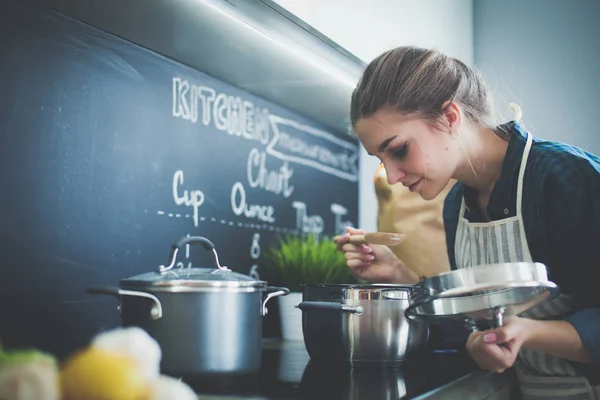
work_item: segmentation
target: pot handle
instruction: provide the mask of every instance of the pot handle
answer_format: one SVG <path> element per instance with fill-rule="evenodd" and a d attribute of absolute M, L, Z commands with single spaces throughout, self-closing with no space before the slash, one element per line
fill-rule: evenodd
<path fill-rule="evenodd" d="M 110 295 L 116 297 L 120 299 L 125 295 L 142 297 L 151 299 L 155 303 L 151 309 L 150 314 L 152 319 L 155 320 L 161 319 L 163 314 L 162 309 L 162 305 L 160 301 L 157 297 L 153 295 L 148 293 L 128 290 L 123 290 L 117 287 L 107 286 L 91 286 L 93 287 L 88 287 L 86 291 L 91 294 L 95 294 Z M 120 312 L 120 305 L 119 310 Z"/>
<path fill-rule="evenodd" d="M 268 311 L 266 307 L 266 303 L 267 303 L 269 299 L 279 296 L 284 296 L 289 294 L 290 290 L 288 288 L 282 287 L 268 286 L 267 285 L 266 290 L 268 293 L 262 305 L 262 314 L 263 316 L 267 315 Z"/>
<path fill-rule="evenodd" d="M 310 301 L 304 301 L 299 303 L 296 307 L 302 310 L 326 310 L 342 312 L 351 313 L 357 315 L 362 315 L 364 312 L 364 307 L 361 305 L 351 305 L 334 302 Z"/>
<path fill-rule="evenodd" d="M 175 266 L 176 262 L 176 258 L 178 253 L 180 249 L 189 244 L 199 244 L 203 246 L 207 251 L 212 252 L 218 269 L 229 270 L 226 266 L 221 266 L 219 262 L 219 258 L 214 245 L 209 239 L 199 236 L 185 236 L 175 243 L 172 246 L 171 252 L 169 258 L 169 263 L 167 266 L 163 265 L 159 265 L 159 272 L 165 272 L 171 270 Z"/>

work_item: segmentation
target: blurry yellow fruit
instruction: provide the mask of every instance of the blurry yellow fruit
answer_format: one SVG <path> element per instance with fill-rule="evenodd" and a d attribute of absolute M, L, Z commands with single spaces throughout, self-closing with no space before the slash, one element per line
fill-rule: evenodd
<path fill-rule="evenodd" d="M 132 326 L 115 328 L 99 334 L 92 340 L 90 346 L 102 350 L 127 356 L 136 363 L 148 381 L 158 377 L 160 374 L 161 348 L 157 341 L 141 328 Z"/>
<path fill-rule="evenodd" d="M 145 395 L 147 382 L 142 372 L 135 362 L 126 356 L 109 352 L 91 347 L 89 347 L 74 354 L 65 361 L 60 373 L 60 381 L 63 400 L 138 400 Z"/>

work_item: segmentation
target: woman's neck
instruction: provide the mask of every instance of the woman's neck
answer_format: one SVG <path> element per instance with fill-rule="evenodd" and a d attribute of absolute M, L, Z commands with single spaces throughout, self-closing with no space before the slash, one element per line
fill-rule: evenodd
<path fill-rule="evenodd" d="M 464 156 L 464 160 L 459 166 L 456 171 L 455 178 L 477 191 L 480 195 L 488 198 L 491 193 L 496 182 L 500 176 L 504 159 L 508 146 L 508 142 L 500 138 L 490 129 L 473 125 L 465 129 L 461 138 L 461 145 Z"/>

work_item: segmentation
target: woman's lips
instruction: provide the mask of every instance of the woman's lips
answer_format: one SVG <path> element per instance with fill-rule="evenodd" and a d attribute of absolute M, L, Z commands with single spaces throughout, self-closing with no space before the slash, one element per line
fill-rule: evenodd
<path fill-rule="evenodd" d="M 422 180 L 422 178 L 420 179 L 414 183 L 408 186 L 409 190 L 412 192 L 414 192 Z"/>

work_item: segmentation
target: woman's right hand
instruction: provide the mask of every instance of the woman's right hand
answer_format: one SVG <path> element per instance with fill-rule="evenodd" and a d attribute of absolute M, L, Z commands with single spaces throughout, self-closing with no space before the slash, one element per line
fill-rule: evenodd
<path fill-rule="evenodd" d="M 368 244 L 355 245 L 349 242 L 349 235 L 360 235 L 365 233 L 364 230 L 347 227 L 346 229 L 347 233 L 336 240 L 337 248 L 344 253 L 346 260 L 346 264 L 354 277 L 365 281 L 374 282 L 397 283 L 401 284 L 416 283 L 418 280 L 418 276 L 409 270 L 404 264 L 387 246 Z"/>

